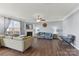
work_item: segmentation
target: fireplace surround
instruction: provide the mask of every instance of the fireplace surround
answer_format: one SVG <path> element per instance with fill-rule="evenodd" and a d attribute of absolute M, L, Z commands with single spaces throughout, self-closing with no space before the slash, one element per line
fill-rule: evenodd
<path fill-rule="evenodd" d="M 34 34 L 31 32 L 27 32 L 27 36 L 32 36 Z"/>

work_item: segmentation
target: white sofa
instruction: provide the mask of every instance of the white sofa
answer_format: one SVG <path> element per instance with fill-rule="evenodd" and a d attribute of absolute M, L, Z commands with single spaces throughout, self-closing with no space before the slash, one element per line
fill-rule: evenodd
<path fill-rule="evenodd" d="M 1 39 L 1 45 L 9 48 L 17 50 L 23 52 L 32 45 L 32 37 L 25 39 L 22 38 L 24 37 L 12 37 L 14 38 L 8 37 L 4 37 L 6 38 Z"/>

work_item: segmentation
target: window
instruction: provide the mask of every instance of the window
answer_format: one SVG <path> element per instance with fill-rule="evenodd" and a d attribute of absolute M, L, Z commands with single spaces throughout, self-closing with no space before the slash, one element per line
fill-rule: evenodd
<path fill-rule="evenodd" d="M 11 20 L 11 21 L 7 30 L 7 33 L 5 33 L 9 35 L 18 34 L 19 36 L 20 30 L 20 22 L 18 21 Z"/>

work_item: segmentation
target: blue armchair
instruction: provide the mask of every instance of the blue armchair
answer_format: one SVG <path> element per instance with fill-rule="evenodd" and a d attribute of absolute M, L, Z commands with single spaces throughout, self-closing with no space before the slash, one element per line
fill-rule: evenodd
<path fill-rule="evenodd" d="M 73 35 L 68 35 L 66 36 L 60 36 L 62 40 L 63 38 L 63 41 L 69 44 L 74 43 L 74 41 L 76 37 Z"/>

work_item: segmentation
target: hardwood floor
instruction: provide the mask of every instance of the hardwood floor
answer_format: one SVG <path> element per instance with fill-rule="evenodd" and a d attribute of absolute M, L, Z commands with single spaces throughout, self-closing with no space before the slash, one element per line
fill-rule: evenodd
<path fill-rule="evenodd" d="M 23 53 L 22 53 L 18 51 L 16 51 L 12 49 L 6 48 L 4 47 L 0 48 L 0 56 L 79 56 L 79 51 L 74 48 L 73 47 L 66 44 L 64 44 L 59 40 L 55 39 L 51 40 L 39 39 L 35 39 L 34 38 L 33 43 L 32 47 L 31 47 L 28 49 Z M 61 43 L 62 43 L 62 44 L 61 45 Z"/>

